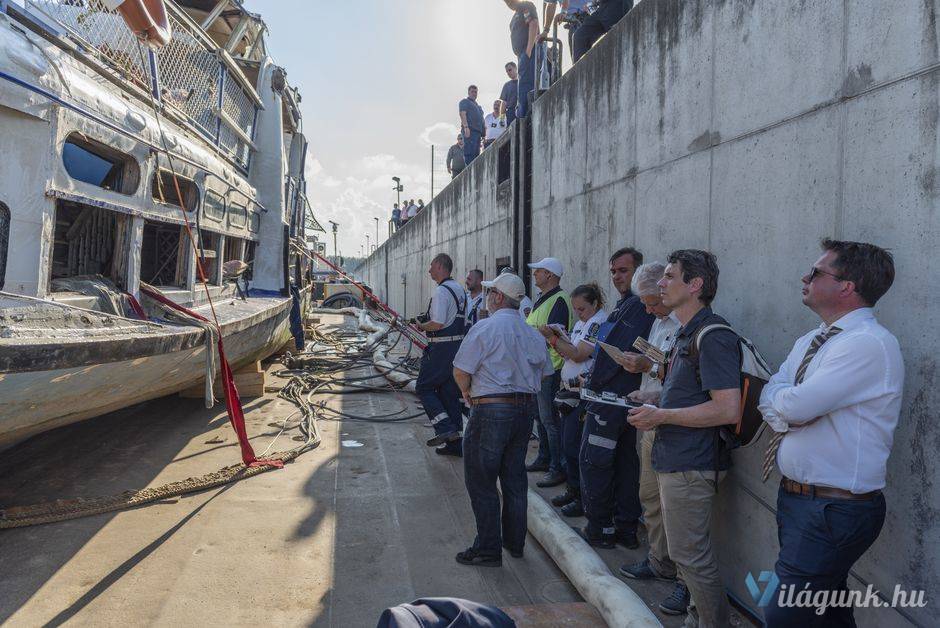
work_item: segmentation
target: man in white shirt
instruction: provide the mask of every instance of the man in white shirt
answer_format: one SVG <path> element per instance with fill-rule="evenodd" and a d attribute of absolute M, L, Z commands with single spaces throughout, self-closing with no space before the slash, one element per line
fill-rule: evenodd
<path fill-rule="evenodd" d="M 778 494 L 777 513 L 780 552 L 774 569 L 781 585 L 799 591 L 846 591 L 849 570 L 878 537 L 887 511 L 881 489 L 885 486 L 886 467 L 901 406 L 905 366 L 896 338 L 876 320 L 871 309 L 892 285 L 895 273 L 892 254 L 872 244 L 828 240 L 822 241 L 823 254 L 803 279 L 803 302 L 823 320 L 821 325 L 798 340 L 783 365 L 763 389 L 759 405 L 765 420 L 773 429 L 764 467 L 764 481 L 776 462 L 783 476 Z M 766 626 L 855 626 L 852 607 L 780 607 L 775 594 L 765 612 Z"/>
<path fill-rule="evenodd" d="M 640 449 L 641 470 L 639 491 L 649 543 L 649 551 L 646 559 L 635 564 L 628 564 L 621 567 L 620 572 L 623 576 L 635 579 L 655 579 L 676 581 L 676 585 L 670 595 L 660 602 L 659 609 L 666 614 L 675 615 L 685 614 L 690 600 L 690 593 L 684 582 L 678 576 L 677 567 L 669 556 L 662 511 L 658 478 L 651 465 L 651 456 L 656 430 L 643 430 Z M 648 313 L 656 316 L 647 341 L 665 354 L 671 349 L 681 325 L 673 310 L 663 303 L 658 284 L 665 271 L 665 264 L 657 261 L 640 266 L 635 272 L 631 291 L 640 298 Z M 631 399 L 643 403 L 658 404 L 666 364 L 654 362 L 640 353 L 627 352 L 617 361 L 627 372 L 642 373 L 642 383 L 637 391 L 628 395 Z"/>
<path fill-rule="evenodd" d="M 453 361 L 466 331 L 465 315 L 466 309 L 466 293 L 451 276 L 453 265 L 452 259 L 446 254 L 441 253 L 432 260 L 428 273 L 437 284 L 425 315 L 415 319 L 415 323 L 424 331 L 428 338 L 428 344 L 423 354 L 416 384 L 416 391 L 436 435 L 426 442 L 429 447 L 445 446 L 436 450 L 440 455 L 461 455 L 462 416 L 459 391 L 452 375 Z"/>
<path fill-rule="evenodd" d="M 484 118 L 485 138 L 484 136 L 483 147 L 485 148 L 499 138 L 506 129 L 507 125 L 505 116 L 501 114 L 501 110 L 502 100 L 495 100 L 493 106 L 493 111 L 487 114 Z"/>

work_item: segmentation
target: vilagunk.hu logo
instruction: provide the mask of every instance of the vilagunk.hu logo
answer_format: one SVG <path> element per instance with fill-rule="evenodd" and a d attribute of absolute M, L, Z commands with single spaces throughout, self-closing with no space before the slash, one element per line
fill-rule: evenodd
<path fill-rule="evenodd" d="M 750 571 L 746 574 L 745 583 L 752 598 L 759 607 L 766 607 L 777 595 L 777 606 L 783 608 L 813 608 L 818 616 L 824 614 L 827 608 L 888 608 L 924 608 L 927 604 L 924 590 L 903 590 L 899 584 L 895 586 L 891 600 L 884 597 L 870 584 L 863 590 L 811 590 L 807 582 L 802 589 L 793 584 L 781 584 L 776 574 L 772 571 L 760 571 L 756 579 Z"/>

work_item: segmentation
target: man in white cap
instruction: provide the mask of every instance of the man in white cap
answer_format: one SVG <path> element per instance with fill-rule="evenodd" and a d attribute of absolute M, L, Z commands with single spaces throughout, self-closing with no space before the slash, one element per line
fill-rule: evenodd
<path fill-rule="evenodd" d="M 545 475 L 536 484 L 541 487 L 558 486 L 566 481 L 560 438 L 560 419 L 554 399 L 560 387 L 560 375 L 564 360 L 552 347 L 550 353 L 554 369 L 552 374 L 543 379 L 538 397 L 539 417 L 538 429 L 539 449 L 536 460 L 527 467 L 527 471 L 545 471 Z M 561 262 L 555 258 L 547 257 L 538 262 L 527 265 L 533 270 L 533 277 L 540 293 L 526 322 L 536 330 L 545 325 L 557 325 L 570 332 L 574 322 L 573 311 L 569 295 L 560 288 L 560 280 L 564 272 Z"/>
<path fill-rule="evenodd" d="M 501 566 L 503 547 L 514 557 L 522 557 L 526 535 L 527 487 L 525 456 L 536 408 L 536 394 L 541 388 L 542 379 L 554 371 L 543 337 L 520 319 L 517 310 L 526 288 L 518 275 L 506 273 L 482 285 L 488 289 L 486 300 L 489 316 L 470 328 L 453 361 L 453 375 L 463 398 L 472 409 L 464 435 L 463 446 L 465 481 L 477 527 L 477 535 L 472 546 L 456 555 L 456 561 L 462 564 L 481 566 Z M 497 479 L 505 502 L 501 510 Z"/>

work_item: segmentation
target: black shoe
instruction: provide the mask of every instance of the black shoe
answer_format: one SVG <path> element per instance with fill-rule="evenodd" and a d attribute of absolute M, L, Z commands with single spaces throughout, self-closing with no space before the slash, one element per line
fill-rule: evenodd
<path fill-rule="evenodd" d="M 678 581 L 671 594 L 660 603 L 658 607 L 664 613 L 670 615 L 680 615 L 686 613 L 690 602 L 690 593 L 688 588 L 683 582 Z"/>
<path fill-rule="evenodd" d="M 457 554 L 455 558 L 458 563 L 465 565 L 491 567 L 501 567 L 501 557 L 497 556 L 492 556 L 482 555 L 478 553 L 473 548 L 470 548 Z"/>
<path fill-rule="evenodd" d="M 557 495 L 550 500 L 552 505 L 559 508 L 579 499 L 579 491 L 568 486 L 564 494 Z"/>
<path fill-rule="evenodd" d="M 615 547 L 614 534 L 606 534 L 599 537 L 589 537 L 585 528 L 573 527 L 573 529 L 581 538 L 587 542 L 590 546 L 603 549 L 612 549 Z"/>
<path fill-rule="evenodd" d="M 562 471 L 557 471 L 553 472 L 549 471 L 539 480 L 535 483 L 538 487 L 545 488 L 557 486 L 565 482 L 567 478 L 566 474 Z"/>
<path fill-rule="evenodd" d="M 655 579 L 656 580 L 675 581 L 676 577 L 665 577 L 658 574 L 652 568 L 649 559 L 647 559 L 637 563 L 628 565 L 623 565 L 619 570 L 620 574 L 628 578 L 643 580 Z"/>
<path fill-rule="evenodd" d="M 615 542 L 618 544 L 623 546 L 628 549 L 636 549 L 639 547 L 639 543 L 636 531 L 618 531 L 615 535 Z"/>
<path fill-rule="evenodd" d="M 435 453 L 439 455 L 446 456 L 462 457 L 462 443 L 457 439 L 456 441 L 451 441 L 442 446 L 435 449 Z"/>
<path fill-rule="evenodd" d="M 504 544 L 503 543 L 503 548 L 507 550 L 513 558 L 522 558 L 524 554 L 522 550 L 515 550 Z"/>
<path fill-rule="evenodd" d="M 580 499 L 575 499 L 560 509 L 561 514 L 567 517 L 579 517 L 584 516 L 583 506 Z"/>
<path fill-rule="evenodd" d="M 537 460 L 532 463 L 526 466 L 526 472 L 547 472 L 549 467 L 548 462 L 542 462 Z"/>
<path fill-rule="evenodd" d="M 450 432 L 452 433 L 438 435 L 431 438 L 426 443 L 428 447 L 436 447 L 444 444 L 450 441 L 460 439 L 456 432 Z"/>

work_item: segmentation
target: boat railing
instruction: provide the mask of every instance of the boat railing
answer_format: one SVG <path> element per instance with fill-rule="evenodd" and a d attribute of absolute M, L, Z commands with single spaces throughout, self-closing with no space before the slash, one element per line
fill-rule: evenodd
<path fill-rule="evenodd" d="M 98 0 L 25 0 L 26 8 L 50 20 L 74 41 L 84 53 L 94 57 L 142 89 L 152 92 L 149 66 L 155 63 L 159 80 L 159 98 L 166 105 L 172 108 L 243 170 L 247 171 L 253 146 L 254 127 L 260 99 L 232 58 L 215 44 L 205 32 L 172 2 L 167 2 L 168 16 L 172 30 L 172 40 L 163 48 L 153 51 L 139 43 L 117 12 L 108 9 Z"/>

